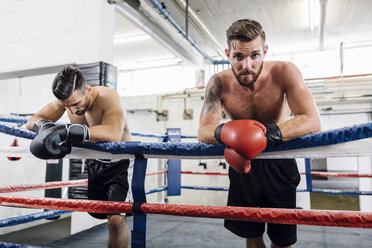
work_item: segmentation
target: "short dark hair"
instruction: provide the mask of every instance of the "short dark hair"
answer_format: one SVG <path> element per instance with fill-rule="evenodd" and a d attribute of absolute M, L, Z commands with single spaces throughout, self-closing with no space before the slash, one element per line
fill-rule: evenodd
<path fill-rule="evenodd" d="M 67 66 L 61 71 L 57 74 L 54 80 L 52 85 L 52 89 L 53 93 L 57 99 L 62 100 L 64 100 L 70 97 L 73 92 L 78 90 L 84 93 L 85 89 L 85 80 L 83 76 L 81 71 L 77 68 L 72 66 Z"/>
<path fill-rule="evenodd" d="M 263 43 L 264 44 L 265 44 L 266 36 L 264 31 L 260 23 L 254 20 L 250 19 L 243 19 L 236 21 L 227 29 L 226 33 L 227 41 L 229 49 L 230 49 L 231 41 L 234 40 L 244 41 L 248 42 L 254 40 L 256 37 L 261 36 Z"/>

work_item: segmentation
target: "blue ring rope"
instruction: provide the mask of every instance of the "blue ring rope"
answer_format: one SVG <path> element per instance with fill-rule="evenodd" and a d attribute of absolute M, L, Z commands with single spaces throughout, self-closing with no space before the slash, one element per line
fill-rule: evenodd
<path fill-rule="evenodd" d="M 20 117 L 4 118 L 0 116 L 0 121 L 3 122 L 15 123 L 19 124 L 23 124 L 27 123 L 27 120 L 23 119 Z M 143 134 L 135 132 L 132 132 L 131 135 L 135 136 L 148 137 L 155 138 L 159 138 L 163 139 L 167 136 L 166 135 L 148 134 Z M 12 132 L 14 130 L 10 129 L 14 127 L 10 126 L 4 125 L 3 129 L 6 130 L 11 130 L 8 132 Z M 19 133 L 20 137 L 22 137 L 22 135 L 26 135 L 27 136 L 23 138 L 28 138 L 29 136 L 25 133 L 26 134 Z M 6 132 L 5 130 L 4 132 Z M 12 135 L 14 135 L 13 133 Z M 17 136 L 16 134 L 15 136 Z"/>
<path fill-rule="evenodd" d="M 223 155 L 224 147 L 223 145 L 215 145 L 200 143 L 165 142 L 157 143 L 149 143 L 136 141 L 136 145 L 138 145 L 140 149 L 133 149 L 133 142 L 117 142 L 95 143 L 87 143 L 75 144 L 75 146 L 99 151 L 108 152 L 112 154 L 127 154 L 140 155 L 144 154 L 153 155 L 164 155 L 187 156 L 219 156 Z M 264 152 L 266 152 L 299 149 L 320 146 L 329 145 L 358 140 L 372 137 L 372 122 L 358 125 L 336 129 L 310 134 L 286 141 L 277 146 L 267 147 Z M 24 138 L 31 139 L 35 138 L 35 133 L 30 131 L 3 124 L 0 124 L 0 132 Z"/>
<path fill-rule="evenodd" d="M 199 190 L 203 190 L 220 191 L 229 191 L 229 188 L 227 187 L 221 187 L 205 186 L 181 186 L 182 189 L 188 189 Z"/>
<path fill-rule="evenodd" d="M 37 246 L 31 246 L 24 244 L 13 244 L 15 243 L 1 242 L 0 240 L 0 248 L 43 248 L 45 247 Z"/>
<path fill-rule="evenodd" d="M 168 186 L 164 186 L 162 187 L 161 187 L 149 190 L 144 193 L 146 194 L 150 194 L 164 191 L 168 189 Z"/>
<path fill-rule="evenodd" d="M 0 121 L 2 122 L 6 122 L 20 124 L 26 124 L 29 118 L 30 117 L 13 116 L 4 115 L 0 115 Z"/>
<path fill-rule="evenodd" d="M 15 225 L 22 224 L 42 219 L 58 217 L 64 214 L 71 213 L 71 211 L 70 211 L 48 210 L 50 211 L 41 212 L 27 215 L 10 218 L 0 220 L 0 228 L 2 227 L 6 227 Z"/>
<path fill-rule="evenodd" d="M 20 124 L 26 124 L 29 119 L 29 117 L 11 116 L 4 115 L 0 115 L 0 122 L 4 122 Z M 147 134 L 136 132 L 131 132 L 131 135 L 134 136 L 146 137 L 163 139 L 167 137 L 167 135 L 157 134 Z M 181 138 L 195 139 L 198 136 L 194 136 L 182 135 Z M 63 123 L 58 123 L 61 124 Z"/>

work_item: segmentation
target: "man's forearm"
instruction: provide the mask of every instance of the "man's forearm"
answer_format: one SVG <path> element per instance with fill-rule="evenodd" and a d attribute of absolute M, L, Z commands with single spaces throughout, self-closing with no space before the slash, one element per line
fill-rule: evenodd
<path fill-rule="evenodd" d="M 214 127 L 211 127 L 199 129 L 198 134 L 198 142 L 202 143 L 213 144 L 218 144 L 217 140 L 214 137 L 214 131 L 216 127 L 212 126 Z"/>
<path fill-rule="evenodd" d="M 26 128 L 31 131 L 33 131 L 33 127 L 34 123 L 35 122 L 43 118 L 44 117 L 42 117 L 38 115 L 34 115 L 27 121 L 26 126 Z"/>
<path fill-rule="evenodd" d="M 318 115 L 298 115 L 293 118 L 282 123 L 279 123 L 278 125 L 282 133 L 282 136 L 283 140 L 287 140 L 299 137 L 307 134 L 321 131 L 321 125 L 320 120 Z"/>
<path fill-rule="evenodd" d="M 123 134 L 123 127 L 119 127 L 108 125 L 98 125 L 89 128 L 90 130 L 90 140 L 94 142 L 120 142 Z"/>

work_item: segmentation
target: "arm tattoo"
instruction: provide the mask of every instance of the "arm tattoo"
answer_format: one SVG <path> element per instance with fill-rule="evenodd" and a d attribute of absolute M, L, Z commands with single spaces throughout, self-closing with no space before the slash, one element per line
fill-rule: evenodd
<path fill-rule="evenodd" d="M 216 73 L 212 78 L 211 81 L 212 81 L 210 86 L 206 90 L 205 102 L 203 108 L 203 113 L 206 114 L 212 109 L 213 113 L 218 113 L 218 106 L 220 105 L 222 92 L 222 83 L 220 79 Z"/>

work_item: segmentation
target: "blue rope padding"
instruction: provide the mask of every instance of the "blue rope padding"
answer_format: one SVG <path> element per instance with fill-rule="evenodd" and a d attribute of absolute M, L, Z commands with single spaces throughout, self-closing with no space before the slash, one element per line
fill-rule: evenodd
<path fill-rule="evenodd" d="M 1 242 L 0 240 L 0 248 L 43 248 L 45 247 L 37 246 L 31 246 L 23 244 L 17 244 L 5 242 Z"/>
<path fill-rule="evenodd" d="M 192 143 L 172 142 L 152 143 L 138 142 L 140 154 L 157 155 L 162 155 L 166 154 L 184 156 L 199 156 L 203 155 L 208 156 L 222 156 L 225 146 L 221 145 L 215 145 L 200 143 Z M 76 144 L 77 147 L 80 147 L 95 150 L 104 152 L 108 152 L 112 154 L 130 154 L 134 155 L 138 154 L 133 149 L 129 149 L 127 145 L 133 145 L 128 142 L 112 142 L 110 143 L 88 143 Z"/>
<path fill-rule="evenodd" d="M 313 188 L 310 192 L 322 193 L 329 194 L 349 195 L 372 195 L 372 191 L 368 191 L 348 190 L 344 190 L 326 189 L 315 189 Z"/>
<path fill-rule="evenodd" d="M 105 143 L 87 143 L 75 144 L 75 146 L 115 154 L 132 154 L 137 155 L 141 154 L 156 155 L 165 155 L 165 154 L 178 156 L 219 156 L 223 155 L 224 145 L 215 145 L 200 143 L 163 142 L 159 143 L 151 143 L 137 142 L 138 148 L 136 149 L 133 148 L 133 142 L 107 142 Z M 366 124 L 357 125 L 310 134 L 297 138 L 283 142 L 282 144 L 277 146 L 267 147 L 264 152 L 299 149 L 320 146 L 329 145 L 363 139 L 372 137 L 372 123 L 364 123 Z M 19 128 L 6 125 L 0 123 L 0 132 L 20 137 L 31 139 L 35 136 L 35 133 L 27 130 L 23 130 Z"/>
<path fill-rule="evenodd" d="M 0 122 L 4 122 L 20 124 L 26 124 L 30 117 L 12 116 L 4 115 L 0 115 Z M 167 135 L 157 134 L 148 134 L 136 132 L 131 132 L 131 135 L 134 136 L 146 137 L 163 139 L 167 137 Z M 181 138 L 197 138 L 197 136 L 193 136 L 183 135 L 185 136 L 181 136 Z M 58 123 L 61 124 L 63 123 Z"/>
<path fill-rule="evenodd" d="M 148 137 L 155 138 L 159 138 L 163 139 L 167 136 L 166 135 L 150 134 L 143 134 L 136 132 L 131 132 L 132 137 L 133 136 Z"/>
<path fill-rule="evenodd" d="M 368 123 L 347 127 L 325 131 L 306 135 L 284 142 L 277 146 L 267 147 L 264 152 L 299 149 L 319 146 L 330 145 L 346 142 L 372 137 L 372 122 Z"/>
<path fill-rule="evenodd" d="M 29 139 L 33 139 L 36 135 L 37 134 L 33 132 L 28 130 L 21 129 L 17 127 L 12 126 L 4 124 L 0 124 L 0 132 L 14 136 Z"/>
<path fill-rule="evenodd" d="M 280 145 L 272 147 L 267 147 L 264 152 L 278 151 L 287 150 L 299 149 L 325 145 L 330 145 L 345 142 L 367 138 L 372 137 L 372 123 L 363 124 L 357 125 L 321 132 L 310 134 L 297 138 L 284 142 Z M 36 135 L 32 132 L 6 125 L 0 124 L 0 132 L 6 133 L 15 136 L 31 139 Z M 16 116 L 12 116 L 0 115 L 0 121 L 5 122 L 11 122 L 21 124 L 25 124 L 29 118 Z M 148 134 L 144 134 L 133 132 L 132 135 L 137 136 L 159 138 L 163 138 L 167 137 L 166 135 Z M 185 135 L 180 138 L 198 138 L 195 136 L 185 136 Z"/>
<path fill-rule="evenodd" d="M 372 123 L 366 123 L 364 124 L 357 125 L 310 134 L 297 138 L 283 142 L 282 144 L 277 146 L 267 147 L 264 152 L 299 149 L 320 146 L 329 145 L 363 139 L 372 137 Z M 163 142 L 161 143 L 141 143 L 138 144 L 143 154 L 154 155 L 162 155 L 166 154 L 186 156 L 219 156 L 223 155 L 224 145 L 215 145 L 200 143 Z M 133 154 L 126 151 L 125 142 L 113 142 L 111 143 L 102 143 L 94 144 L 92 143 L 78 144 L 78 146 L 95 150 L 110 152 L 113 154 Z"/>
<path fill-rule="evenodd" d="M 164 191 L 168 189 L 168 186 L 163 186 L 163 187 L 152 189 L 145 192 L 145 194 L 150 194 Z"/>
<path fill-rule="evenodd" d="M 6 133 L 15 136 L 24 138 L 33 139 L 36 135 L 34 132 L 22 129 L 16 128 L 18 127 L 11 126 L 4 124 L 0 124 L 0 132 Z M 133 136 L 148 137 L 155 138 L 159 138 L 163 139 L 167 137 L 166 135 L 148 134 L 143 134 L 135 132 L 132 132 L 131 135 Z M 13 123 L 24 124 L 28 121 L 26 120 L 22 120 L 18 121 L 8 118 L 10 119 L 4 119 L 0 117 L 0 121 L 5 122 Z M 198 138 L 195 136 L 181 136 L 181 138 Z M 61 123 L 56 123 L 59 124 L 63 124 Z"/>
<path fill-rule="evenodd" d="M 205 186 L 181 186 L 182 189 L 188 189 L 199 190 L 203 190 L 220 191 L 229 191 L 229 188 L 227 187 L 221 187 Z"/>
<path fill-rule="evenodd" d="M 181 135 L 181 140 L 182 138 L 193 139 L 197 139 L 197 136 Z"/>
<path fill-rule="evenodd" d="M 6 122 L 20 124 L 26 124 L 29 118 L 29 117 L 14 116 L 0 115 L 0 121 L 2 122 Z"/>
<path fill-rule="evenodd" d="M 0 228 L 2 227 L 6 227 L 15 225 L 22 224 L 42 219 L 51 218 L 52 218 L 65 214 L 72 212 L 70 211 L 69 211 L 49 210 L 44 212 L 37 213 L 21 216 L 0 220 Z"/>

